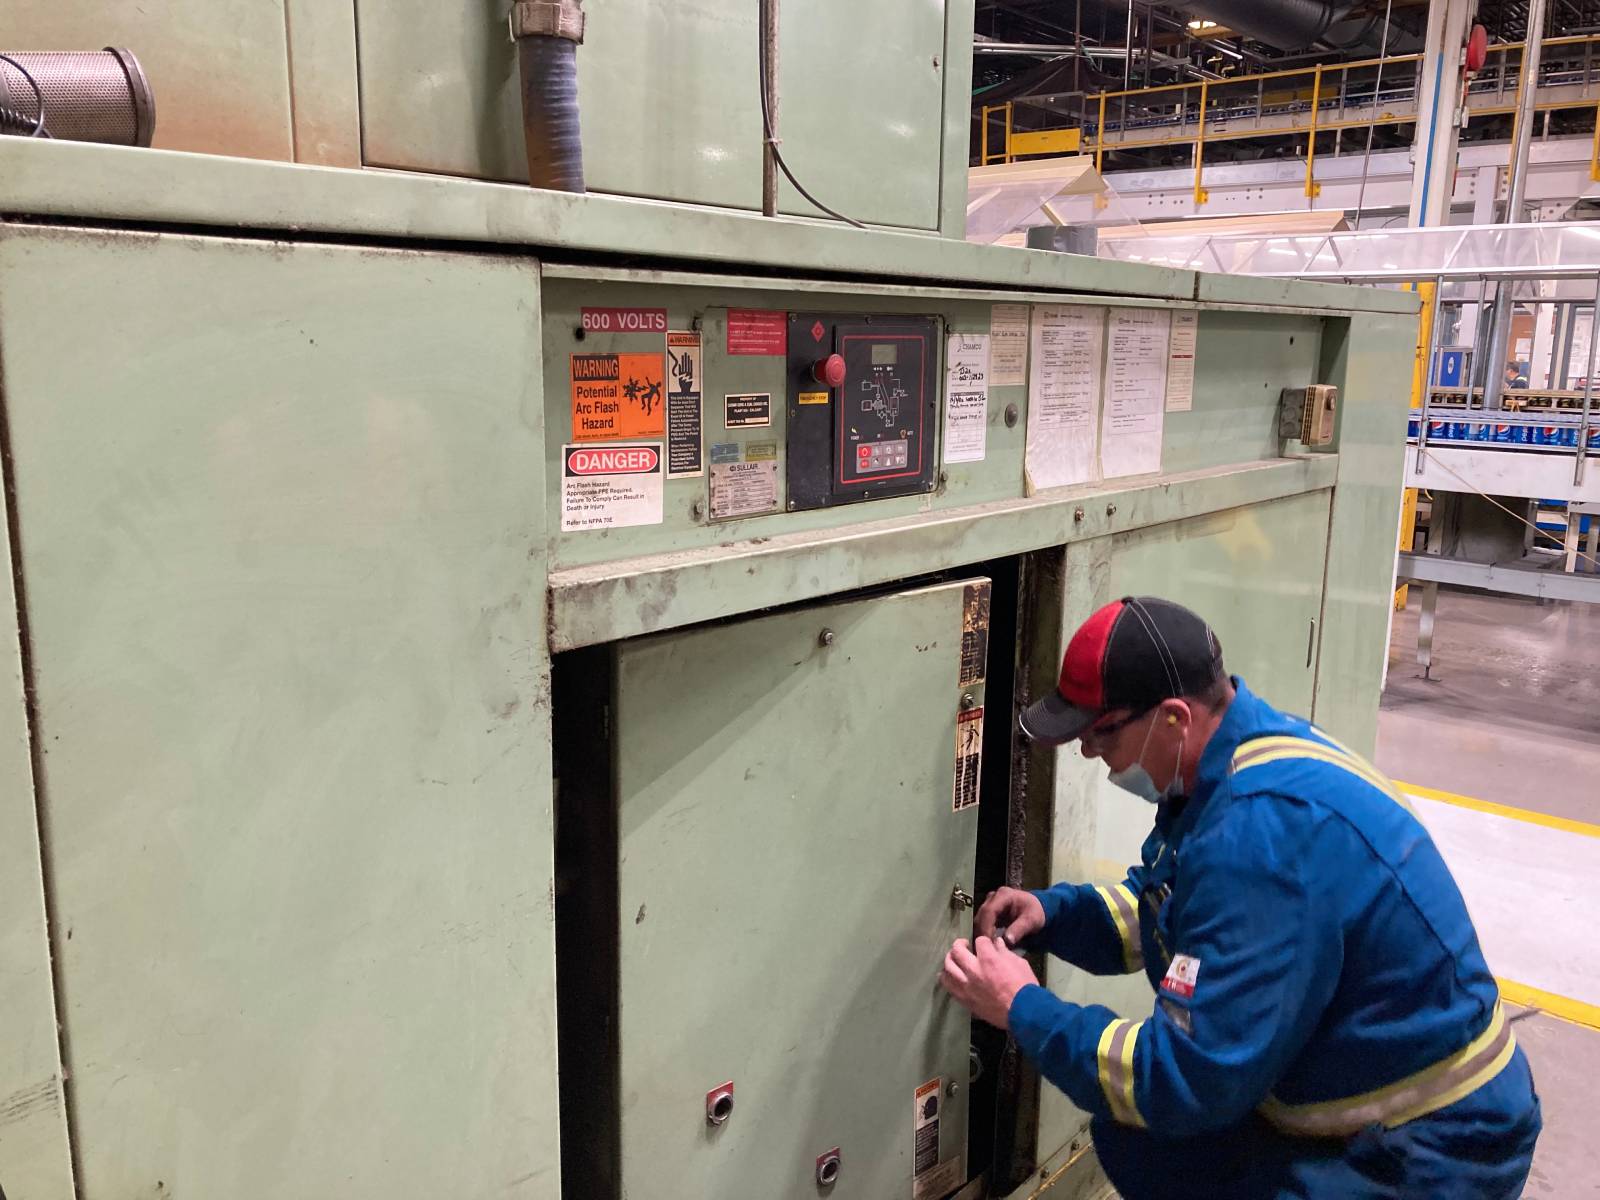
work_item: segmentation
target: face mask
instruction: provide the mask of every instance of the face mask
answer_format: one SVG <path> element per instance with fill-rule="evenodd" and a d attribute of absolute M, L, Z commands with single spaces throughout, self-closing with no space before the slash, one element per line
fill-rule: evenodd
<path fill-rule="evenodd" d="M 1112 784 L 1153 805 L 1180 795 L 1182 785 L 1181 762 L 1186 732 L 1180 742 L 1172 780 L 1165 789 L 1157 788 L 1142 761 L 1157 722 L 1152 722 L 1136 762 L 1124 770 L 1111 772 L 1108 777 Z"/>

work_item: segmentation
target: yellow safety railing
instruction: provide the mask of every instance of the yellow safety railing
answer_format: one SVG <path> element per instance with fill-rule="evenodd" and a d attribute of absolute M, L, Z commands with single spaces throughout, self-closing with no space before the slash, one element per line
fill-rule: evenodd
<path fill-rule="evenodd" d="M 1376 90 L 1345 102 L 1349 72 L 1381 67 L 1385 70 L 1421 62 L 1423 55 L 1410 54 L 1155 86 L 1089 94 L 1083 98 L 1083 113 L 1096 113 L 1094 133 L 1074 139 L 1050 140 L 1062 134 L 1079 134 L 1078 128 L 1018 132 L 1014 128 L 1014 102 L 982 108 L 980 163 L 1013 162 L 1019 154 L 1094 153 L 1096 170 L 1102 170 L 1106 150 L 1192 144 L 1194 154 L 1194 196 L 1196 203 L 1205 203 L 1204 154 L 1206 144 L 1252 137 L 1307 136 L 1305 195 L 1315 197 L 1321 189 L 1315 178 L 1316 134 L 1369 126 L 1377 122 L 1410 123 L 1418 120 L 1415 113 L 1383 111 Z M 1245 86 L 1257 88 L 1254 119 L 1260 120 L 1268 107 L 1310 100 L 1308 109 L 1271 115 L 1285 117 L 1285 124 L 1268 128 L 1208 128 L 1208 113 L 1214 113 L 1229 91 Z M 1152 96 L 1176 108 L 1170 132 L 1136 140 L 1126 135 L 1128 114 L 1134 106 L 1149 107 Z M 1472 106 L 1473 116 L 1516 112 L 1516 88 L 1506 88 L 1507 55 L 1524 51 L 1523 42 L 1488 46 L 1490 56 L 1500 56 L 1501 87 L 1492 104 Z M 1596 124 L 1591 157 L 1591 178 L 1600 182 L 1600 100 L 1576 102 L 1562 99 L 1535 103 L 1534 111 L 1589 107 L 1595 110 Z M 1370 111 L 1350 119 L 1322 119 L 1322 103 L 1337 92 L 1341 111 L 1354 105 Z M 1600 34 L 1544 38 L 1544 49 L 1590 44 L 1600 46 Z M 991 151 L 989 129 L 993 114 L 1003 115 L 1005 138 L 1001 149 Z M 1107 116 L 1113 102 L 1120 102 L 1122 133 L 1107 137 Z M 1310 87 L 1280 86 L 1271 93 L 1265 91 L 1267 81 L 1300 80 Z"/>
<path fill-rule="evenodd" d="M 982 106 L 980 113 L 980 165 L 1015 162 L 1019 157 L 1073 154 L 1079 151 L 1081 139 L 1081 129 L 1072 127 L 1033 131 L 1018 131 L 1013 128 L 1014 106 L 1010 101 L 1000 105 Z M 991 152 L 989 135 L 991 118 L 993 113 L 1002 113 L 1004 117 L 1004 138 L 1001 149 Z"/>

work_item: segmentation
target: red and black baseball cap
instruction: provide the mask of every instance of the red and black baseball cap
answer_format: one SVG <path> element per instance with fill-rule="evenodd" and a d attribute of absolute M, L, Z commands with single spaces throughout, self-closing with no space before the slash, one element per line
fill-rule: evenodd
<path fill-rule="evenodd" d="M 1103 606 L 1074 632 L 1064 656 L 1057 690 L 1026 708 L 1018 720 L 1025 736 L 1043 744 L 1056 745 L 1076 740 L 1103 714 L 1116 710 L 1148 711 L 1165 699 L 1202 694 L 1224 674 L 1221 645 L 1204 620 L 1187 608 L 1162 598 L 1129 596 Z"/>

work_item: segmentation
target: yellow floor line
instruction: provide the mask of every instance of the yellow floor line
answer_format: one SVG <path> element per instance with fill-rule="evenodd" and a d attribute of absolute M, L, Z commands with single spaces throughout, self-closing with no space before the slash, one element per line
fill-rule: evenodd
<path fill-rule="evenodd" d="M 1509 980 L 1496 978 L 1503 998 L 1514 1003 L 1535 1009 L 1574 1023 L 1600 1029 L 1600 1006 L 1594 1005 Z"/>
<path fill-rule="evenodd" d="M 1417 796 L 1469 809 L 1557 829 L 1585 836 L 1600 838 L 1600 825 L 1526 809 L 1499 804 L 1429 787 L 1396 781 L 1396 787 Z"/>

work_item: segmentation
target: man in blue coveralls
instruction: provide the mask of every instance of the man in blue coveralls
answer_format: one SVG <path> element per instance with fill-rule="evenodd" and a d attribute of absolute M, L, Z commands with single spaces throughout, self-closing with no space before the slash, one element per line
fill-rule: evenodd
<path fill-rule="evenodd" d="M 1382 774 L 1319 729 L 1275 709 L 1225 672 L 1218 641 L 1200 617 L 1169 600 L 1127 597 L 1098 610 L 1076 631 L 1067 649 L 1057 690 L 1022 713 L 1022 732 L 1045 745 L 1081 741 L 1083 754 L 1106 762 L 1113 783 L 1154 806 L 1154 828 L 1124 881 L 1111 887 L 1065 884 L 1034 892 L 1001 887 L 981 905 L 972 946 L 957 940 L 942 966 L 942 984 L 972 1014 L 1008 1031 L 1042 1074 L 1089 1114 L 1101 1164 L 1125 1200 L 1281 1197 L 1439 1197 L 1508 1200 L 1521 1194 L 1542 1119 L 1529 1068 L 1515 1041 L 1459 891 L 1430 838 Z M 1157 994 L 1144 1020 L 1123 1019 L 1103 1007 L 1068 1003 L 1044 989 L 1014 947 L 1045 950 L 1093 974 L 1145 972 Z"/>

